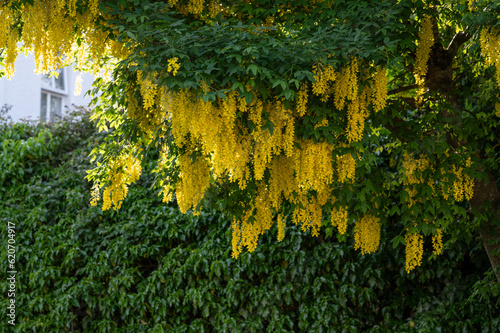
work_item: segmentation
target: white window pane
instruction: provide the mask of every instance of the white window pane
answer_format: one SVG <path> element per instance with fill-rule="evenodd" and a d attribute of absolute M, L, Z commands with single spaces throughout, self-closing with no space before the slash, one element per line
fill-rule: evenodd
<path fill-rule="evenodd" d="M 44 74 L 43 76 L 42 74 L 42 85 L 43 83 L 45 85 L 50 87 L 54 86 L 52 84 L 52 78 L 50 78 L 48 74 Z"/>
<path fill-rule="evenodd" d="M 55 120 L 56 117 L 60 117 L 62 114 L 62 98 L 51 95 L 50 102 L 50 120 Z"/>
<path fill-rule="evenodd" d="M 46 93 L 42 93 L 41 96 L 40 115 L 41 122 L 42 121 L 46 121 L 47 119 L 47 99 L 48 97 Z"/>
<path fill-rule="evenodd" d="M 64 90 L 65 88 L 65 84 L 64 71 L 61 69 L 60 69 L 57 71 L 59 74 L 57 78 L 54 75 L 55 84 L 55 88 L 58 89 Z"/>

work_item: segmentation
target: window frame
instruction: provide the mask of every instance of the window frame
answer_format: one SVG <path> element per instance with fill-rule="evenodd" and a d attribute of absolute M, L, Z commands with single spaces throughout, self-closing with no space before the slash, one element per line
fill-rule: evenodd
<path fill-rule="evenodd" d="M 65 96 L 63 95 L 54 93 L 42 89 L 40 96 L 40 117 L 41 121 L 53 121 L 55 116 L 62 116 L 63 106 L 64 108 Z M 51 100 L 55 97 L 61 99 L 61 103 L 60 114 L 53 115 L 51 111 Z M 43 94 L 47 95 L 47 98 L 45 108 L 45 117 L 42 117 L 42 96 Z"/>
<path fill-rule="evenodd" d="M 52 98 L 56 97 L 61 99 L 60 115 L 57 116 L 62 116 L 63 110 L 68 93 L 67 94 L 68 88 L 68 81 L 67 72 L 65 68 L 61 68 L 58 70 L 61 76 L 62 75 L 64 89 L 56 88 L 56 80 L 55 75 L 43 75 L 41 78 L 40 107 L 40 120 L 45 122 L 54 120 L 55 115 L 52 114 L 51 109 L 51 102 Z M 47 94 L 47 98 L 45 108 L 45 117 L 42 117 L 43 114 L 42 109 L 43 94 Z M 51 83 L 47 84 L 45 78 L 51 79 Z"/>

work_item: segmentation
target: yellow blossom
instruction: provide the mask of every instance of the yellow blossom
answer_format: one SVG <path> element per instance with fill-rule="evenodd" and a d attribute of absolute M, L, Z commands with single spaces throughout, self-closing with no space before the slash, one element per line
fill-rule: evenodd
<path fill-rule="evenodd" d="M 234 220 L 233 219 L 232 226 L 232 230 L 233 228 L 232 235 L 232 258 L 238 258 L 240 253 L 241 253 L 241 248 L 242 246 L 240 242 L 241 238 L 241 232 L 239 224 Z"/>
<path fill-rule="evenodd" d="M 355 250 L 360 249 L 362 254 L 369 254 L 374 252 L 378 249 L 380 241 L 380 226 L 379 219 L 371 215 L 366 215 L 361 218 L 360 222 L 356 220 L 354 233 L 355 240 L 355 244 L 354 246 Z"/>
<path fill-rule="evenodd" d="M 348 213 L 346 207 L 341 207 L 339 208 L 333 208 L 331 212 L 331 220 L 332 226 L 338 227 L 337 228 L 339 233 L 342 235 L 346 233 L 348 224 L 348 218 L 347 220 Z"/>
<path fill-rule="evenodd" d="M 284 238 L 285 234 L 286 221 L 283 216 L 282 214 L 278 214 L 278 238 L 277 238 L 280 243 Z"/>
<path fill-rule="evenodd" d="M 408 231 L 405 236 L 406 249 L 405 253 L 406 257 L 406 266 L 405 268 L 408 273 L 416 267 L 421 265 L 423 254 L 423 236 L 416 232 L 410 232 Z"/>
<path fill-rule="evenodd" d="M 419 103 L 424 90 L 425 79 L 426 73 L 427 75 L 428 66 L 427 64 L 429 59 L 431 48 L 434 43 L 434 36 L 432 28 L 432 18 L 426 15 L 422 20 L 422 24 L 421 29 L 419 33 L 419 38 L 418 47 L 416 53 L 416 57 L 414 71 L 414 75 L 417 83 L 420 87 L 419 91 L 416 98 Z"/>
<path fill-rule="evenodd" d="M 308 93 L 308 86 L 307 82 L 305 82 L 301 84 L 298 94 L 297 104 L 296 106 L 297 112 L 301 117 L 304 116 L 307 111 Z"/>
<path fill-rule="evenodd" d="M 436 255 L 440 255 L 442 252 L 443 245 L 442 238 L 442 229 L 439 228 L 435 231 L 437 231 L 436 235 L 432 235 L 433 253 Z"/>
<path fill-rule="evenodd" d="M 373 104 L 375 112 L 382 110 L 386 106 L 387 94 L 387 85 L 388 83 L 385 68 L 379 68 L 373 79 L 374 81 L 373 93 L 372 99 L 373 97 Z"/>
<path fill-rule="evenodd" d="M 175 57 L 167 60 L 168 64 L 167 72 L 172 72 L 172 75 L 175 76 L 180 68 L 180 64 L 178 63 L 178 59 L 179 58 Z"/>

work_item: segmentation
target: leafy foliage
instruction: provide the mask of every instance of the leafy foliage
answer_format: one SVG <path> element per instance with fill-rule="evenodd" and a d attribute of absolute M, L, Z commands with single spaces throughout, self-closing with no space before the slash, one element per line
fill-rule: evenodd
<path fill-rule="evenodd" d="M 239 259 L 231 258 L 230 221 L 227 216 L 205 210 L 198 216 L 180 213 L 176 206 L 163 204 L 152 188 L 154 177 L 144 174 L 119 211 L 104 211 L 88 205 L 90 185 L 84 178 L 89 165 L 87 154 L 104 138 L 96 134 L 86 115 L 81 115 L 81 119 L 53 124 L 2 124 L 0 137 L 10 137 L 9 150 L 1 152 L 1 159 L 12 159 L 23 150 L 36 151 L 38 133 L 47 133 L 46 149 L 39 159 L 29 160 L 36 166 L 33 172 L 10 173 L 10 181 L 2 183 L 0 204 L 3 234 L 8 221 L 16 223 L 18 283 L 17 302 L 20 315 L 14 332 L 131 332 L 248 331 L 290 332 L 303 331 L 398 332 L 471 331 L 496 332 L 500 325 L 497 299 L 489 291 L 479 296 L 487 287 L 485 283 L 476 289 L 478 297 L 471 297 L 471 290 L 489 266 L 484 250 L 477 243 L 467 244 L 461 236 L 447 246 L 444 254 L 439 260 L 427 255 L 420 269 L 408 275 L 402 267 L 406 255 L 400 247 L 394 247 L 390 240 L 403 231 L 402 223 L 395 220 L 383 227 L 380 251 L 364 257 L 342 236 L 312 237 L 295 226 L 288 228 L 282 242 L 275 242 L 276 227 L 262 237 L 260 246 L 252 253 L 242 253 Z M 144 162 L 149 169 L 155 166 L 155 155 Z M 1 294 L 9 288 L 3 279 L 0 283 Z M 6 260 L 1 259 L 0 270 L 7 271 Z M 2 239 L 1 258 L 6 256 L 6 247 Z M 0 332 L 8 332 L 8 325 L 1 325 Z M 0 305 L 5 309 L 7 298 L 2 298 Z"/>
<path fill-rule="evenodd" d="M 8 1 L 3 4 L 0 46 L 6 50 L 5 63 L 7 75 L 11 75 L 19 39 L 27 50 L 36 51 L 38 71 L 48 71 L 68 60 L 103 74 L 95 82 L 96 107 L 93 116 L 100 131 L 108 132 L 106 140 L 91 153 L 96 164 L 88 178 L 93 181 L 91 204 L 101 201 L 103 210 L 121 208 L 132 184 L 138 179 L 149 155 L 156 157 L 156 167 L 145 168 L 158 176 L 154 182 L 166 203 L 175 198 L 182 212 L 216 208 L 231 217 L 233 256 L 256 249 L 261 237 L 277 223 L 282 236 L 292 223 L 318 237 L 322 228 L 331 236 L 335 226 L 342 238 L 347 229 L 353 234 L 355 248 L 368 255 L 379 248 L 380 231 L 396 222 L 404 224 L 404 234 L 393 237 L 393 243 L 406 245 L 406 268 L 408 272 L 421 264 L 424 243 L 432 240 L 434 254 L 440 253 L 444 242 L 459 236 L 469 240 L 479 231 L 494 269 L 500 266 L 500 201 L 498 164 L 500 104 L 498 100 L 500 81 L 500 4 L 485 0 L 397 1 L 267 1 L 129 0 L 68 2 L 60 0 Z M 43 134 L 34 141 L 44 141 Z"/>

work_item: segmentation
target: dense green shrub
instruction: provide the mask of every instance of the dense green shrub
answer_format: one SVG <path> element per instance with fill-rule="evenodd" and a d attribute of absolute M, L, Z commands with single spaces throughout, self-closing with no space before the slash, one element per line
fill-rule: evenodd
<path fill-rule="evenodd" d="M 276 230 L 265 235 L 256 251 L 242 254 L 237 260 L 231 258 L 230 221 L 216 213 L 204 212 L 199 216 L 183 215 L 173 206 L 165 205 L 151 188 L 154 181 L 150 176 L 141 177 L 141 186 L 134 186 L 120 211 L 103 212 L 88 205 L 90 189 L 84 177 L 89 166 L 87 158 L 90 149 L 100 141 L 86 115 L 54 124 L 1 124 L 0 178 L 1 272 L 8 271 L 6 257 L 6 226 L 9 221 L 16 224 L 17 260 L 17 314 L 15 332 L 336 332 L 474 331 L 496 332 L 500 327 L 497 299 L 472 297 L 474 284 L 481 280 L 489 265 L 483 249 L 478 245 L 468 245 L 459 239 L 444 249 L 444 254 L 436 260 L 426 258 L 422 266 L 407 275 L 403 268 L 404 252 L 385 241 L 376 254 L 364 256 L 353 250 L 352 241 L 322 236 L 316 238 L 294 226 L 289 226 L 284 241 L 276 243 Z M 8 305 L 7 284 L 3 278 L 0 284 L 2 310 Z M 10 331 L 6 316 L 2 316 L 0 332 Z M 393 235 L 382 235 L 383 240 L 391 239 Z"/>

